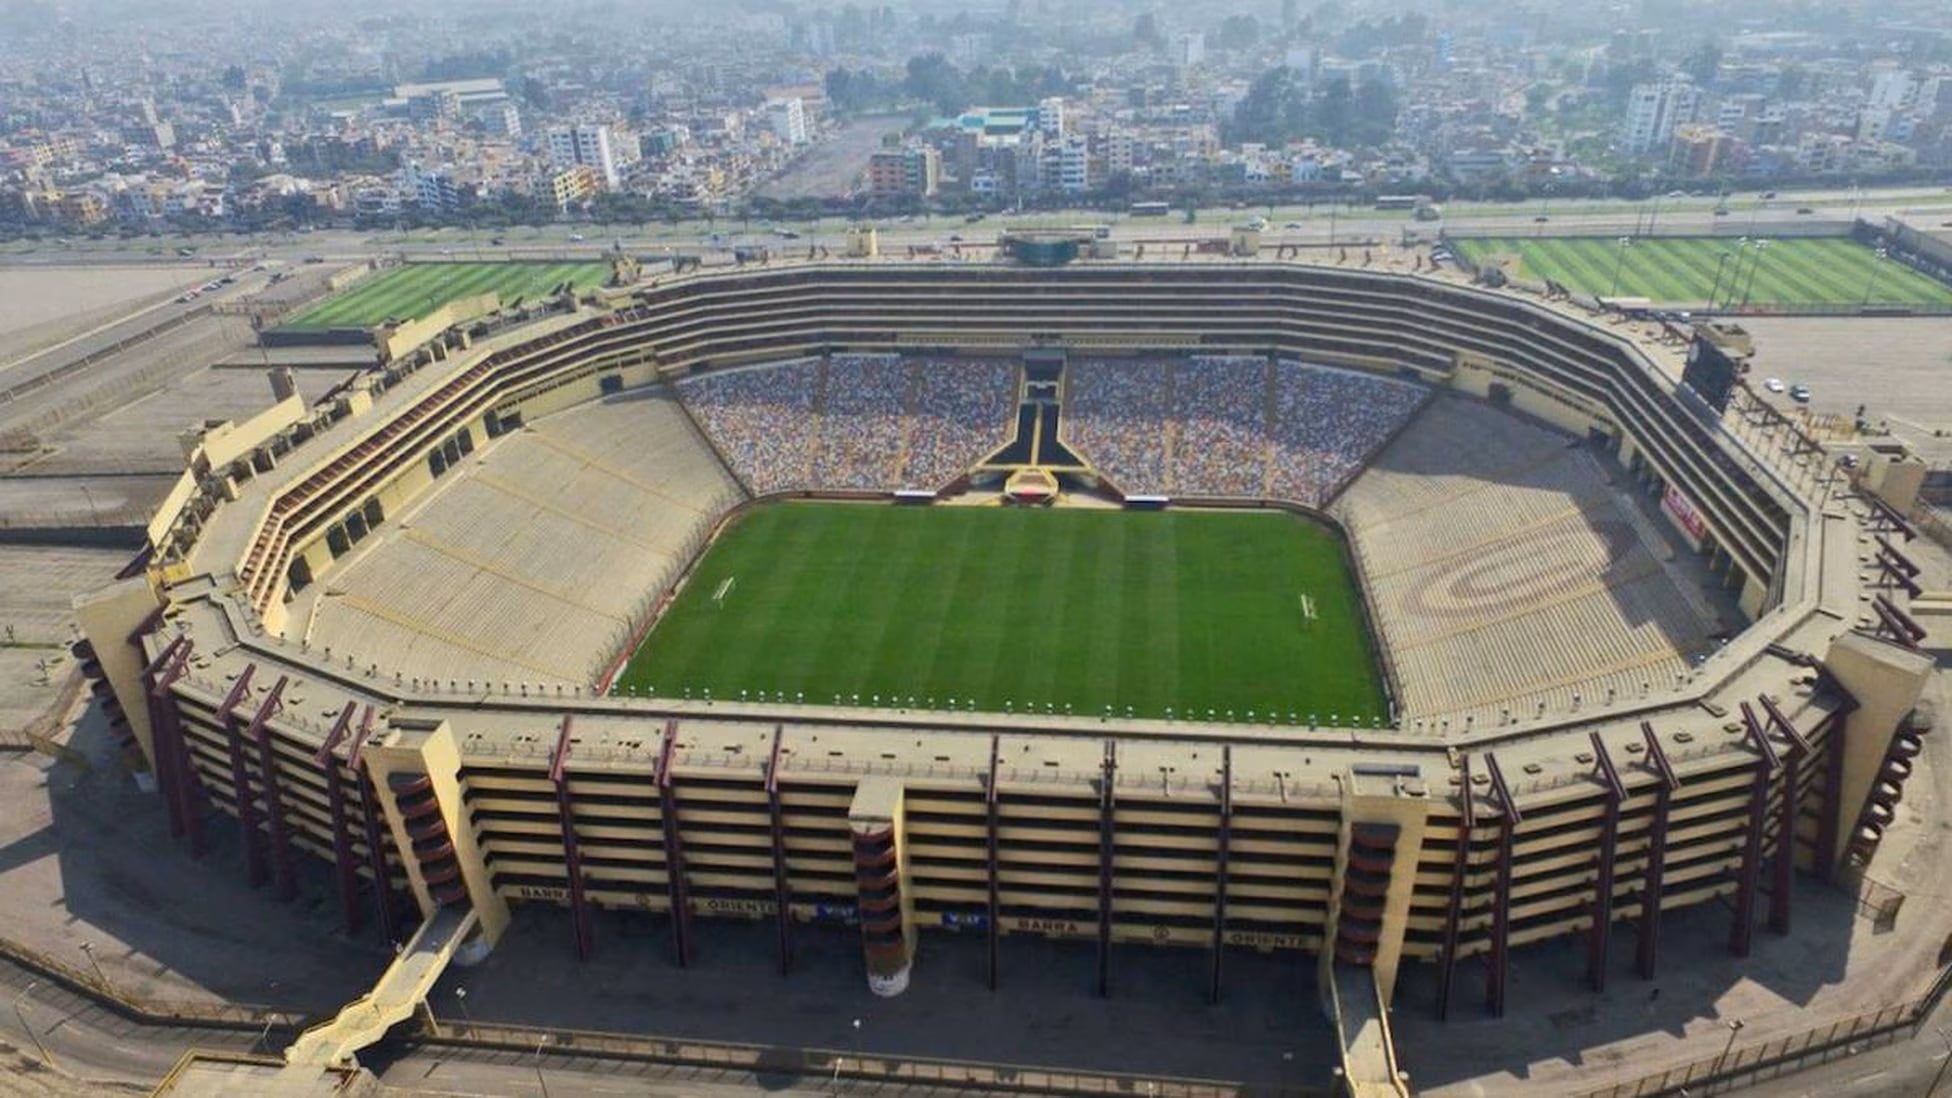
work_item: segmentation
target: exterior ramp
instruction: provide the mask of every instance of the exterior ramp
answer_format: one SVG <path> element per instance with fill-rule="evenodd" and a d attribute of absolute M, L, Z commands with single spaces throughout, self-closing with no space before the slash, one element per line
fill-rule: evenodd
<path fill-rule="evenodd" d="M 1410 1098 L 1411 1093 L 1407 1078 L 1398 1067 L 1386 1009 L 1372 968 L 1336 963 L 1329 985 L 1330 1006 L 1341 1045 L 1341 1093 L 1349 1098 Z"/>
<path fill-rule="evenodd" d="M 442 907 L 424 923 L 368 993 L 342 1008 L 335 1018 L 305 1031 L 284 1053 L 287 1065 L 334 1067 L 352 1064 L 356 1053 L 380 1040 L 392 1026 L 408 1019 L 425 1000 L 458 948 L 479 923 L 476 911 Z"/>

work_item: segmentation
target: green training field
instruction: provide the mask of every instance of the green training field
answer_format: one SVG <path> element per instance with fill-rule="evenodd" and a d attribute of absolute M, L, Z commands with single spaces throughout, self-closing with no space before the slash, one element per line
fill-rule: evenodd
<path fill-rule="evenodd" d="M 489 291 L 498 292 L 506 303 L 518 297 L 541 295 L 565 280 L 572 281 L 579 290 L 600 284 L 610 275 L 607 263 L 420 263 L 386 269 L 355 284 L 352 288 L 300 313 L 283 324 L 289 329 L 367 328 L 393 318 L 418 318 L 455 299 Z"/>
<path fill-rule="evenodd" d="M 1148 717 L 1205 715 L 1309 720 L 1385 717 L 1384 693 L 1369 651 L 1358 597 L 1332 531 L 1285 513 L 910 508 L 885 505 L 774 503 L 747 512 L 713 546 L 617 680 L 624 693 L 739 699 L 743 691 L 812 704 L 890 704 L 912 697 L 923 707 L 1046 712 L 1102 715 L 1106 706 Z"/>
<path fill-rule="evenodd" d="M 1885 305 L 1952 305 L 1952 288 L 1894 261 L 1879 261 L 1873 250 L 1847 237 L 1768 238 L 1764 247 L 1743 246 L 1734 238 L 1678 237 L 1639 237 L 1623 250 L 1615 237 L 1455 237 L 1450 243 L 1467 258 L 1481 265 L 1498 256 L 1517 255 L 1519 277 L 1553 279 L 1577 293 L 1648 298 L 1665 304 L 1702 305 L 1714 294 L 1717 303 L 1740 305 L 1745 295 L 1750 305 L 1858 305 L 1866 302 Z"/>

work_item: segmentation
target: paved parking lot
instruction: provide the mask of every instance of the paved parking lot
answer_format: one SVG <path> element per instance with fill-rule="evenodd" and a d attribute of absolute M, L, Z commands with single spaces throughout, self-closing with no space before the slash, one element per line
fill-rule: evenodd
<path fill-rule="evenodd" d="M 1787 385 L 1804 384 L 1812 390 L 1811 409 L 1820 414 L 1853 415 L 1859 403 L 1865 404 L 1872 424 L 1889 417 L 1895 432 L 1930 450 L 1934 431 L 1944 432 L 1943 451 L 1952 456 L 1952 318 L 1744 318 L 1741 322 L 1754 336 L 1756 352 L 1751 380 L 1760 391 L 1767 378 L 1778 378 Z M 1786 407 L 1792 406 L 1785 394 L 1772 396 Z"/>

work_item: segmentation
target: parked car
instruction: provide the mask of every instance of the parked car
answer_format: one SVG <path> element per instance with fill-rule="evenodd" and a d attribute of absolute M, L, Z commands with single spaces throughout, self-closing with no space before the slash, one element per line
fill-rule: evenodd
<path fill-rule="evenodd" d="M 1815 212 L 1813 208 L 1805 206 L 1807 207 L 1798 207 L 1795 212 L 1798 215 L 1810 215 Z"/>
<path fill-rule="evenodd" d="M 1549 221 L 1549 217 L 1544 215 L 1537 215 L 1531 220 L 1535 223 L 1545 223 Z"/>
<path fill-rule="evenodd" d="M 1800 404 L 1809 404 L 1812 398 L 1811 390 L 1806 386 L 1799 384 L 1790 388 L 1789 395 L 1792 400 Z"/>
<path fill-rule="evenodd" d="M 1772 393 L 1783 393 L 1786 387 L 1783 381 L 1778 378 L 1772 377 L 1765 380 L 1764 385 L 1765 389 Z"/>

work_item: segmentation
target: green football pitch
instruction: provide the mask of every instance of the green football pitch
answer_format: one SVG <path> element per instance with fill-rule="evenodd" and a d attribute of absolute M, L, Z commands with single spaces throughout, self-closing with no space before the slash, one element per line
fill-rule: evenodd
<path fill-rule="evenodd" d="M 1772 238 L 1744 245 L 1735 238 L 1677 237 L 1639 237 L 1623 248 L 1615 237 L 1453 237 L 1450 245 L 1479 266 L 1507 256 L 1517 256 L 1517 277 L 1558 281 L 1576 293 L 1600 296 L 1644 297 L 1664 304 L 1704 306 L 1712 297 L 1722 307 L 1747 303 L 1761 306 L 1952 305 L 1952 288 L 1895 261 L 1880 261 L 1873 250 L 1847 237 Z"/>
<path fill-rule="evenodd" d="M 393 267 L 370 276 L 343 292 L 299 313 L 282 325 L 289 329 L 368 328 L 392 318 L 418 318 L 458 298 L 491 291 L 498 292 L 506 304 L 521 296 L 536 297 L 569 280 L 580 290 L 604 282 L 610 271 L 604 263 L 421 263 Z"/>
<path fill-rule="evenodd" d="M 1359 599 L 1333 531 L 1286 513 L 919 508 L 860 504 L 775 503 L 759 506 L 736 521 L 714 544 L 617 680 L 619 690 L 665 697 L 784 700 L 809 704 L 895 705 L 999 711 L 1134 715 L 1269 720 L 1386 718 L 1384 694 L 1368 645 Z"/>

